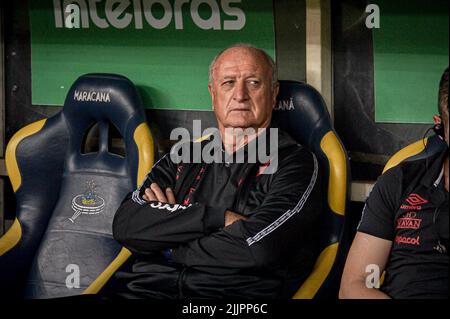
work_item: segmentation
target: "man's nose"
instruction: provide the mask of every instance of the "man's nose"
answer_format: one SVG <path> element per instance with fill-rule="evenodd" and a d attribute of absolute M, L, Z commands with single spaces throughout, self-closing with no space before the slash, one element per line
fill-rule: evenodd
<path fill-rule="evenodd" d="M 238 81 L 235 87 L 233 99 L 238 102 L 246 101 L 248 98 L 248 92 L 247 87 L 245 83 L 245 81 Z"/>

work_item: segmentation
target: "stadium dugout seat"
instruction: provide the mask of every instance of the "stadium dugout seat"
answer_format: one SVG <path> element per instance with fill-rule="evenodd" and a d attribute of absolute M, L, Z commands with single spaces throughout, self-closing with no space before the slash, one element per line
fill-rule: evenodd
<path fill-rule="evenodd" d="M 349 198 L 350 172 L 348 157 L 345 148 L 334 130 L 324 101 L 320 94 L 314 88 L 307 84 L 294 81 L 280 81 L 280 91 L 274 113 L 272 126 L 281 128 L 288 133 L 299 143 L 309 148 L 317 157 L 322 174 L 323 197 L 323 215 L 319 230 L 318 257 L 312 272 L 293 297 L 297 299 L 337 299 L 341 275 L 349 245 L 349 240 L 346 235 L 346 226 L 345 214 Z"/>
<path fill-rule="evenodd" d="M 52 117 L 35 122 L 19 130 L 8 143 L 6 154 L 7 169 L 16 198 L 16 218 L 12 226 L 0 240 L 0 296 L 8 298 L 49 298 L 76 295 L 86 292 L 95 293 L 114 271 L 115 260 L 127 257 L 131 253 L 122 247 L 112 238 L 112 222 L 114 214 L 125 195 L 143 181 L 154 162 L 154 144 L 136 87 L 126 77 L 110 74 L 87 74 L 78 78 L 69 90 L 62 110 Z M 113 127 L 119 132 L 124 141 L 125 156 L 111 152 L 110 135 Z M 98 152 L 86 152 L 84 147 L 88 133 L 96 123 L 98 127 Z"/>
<path fill-rule="evenodd" d="M 425 138 L 408 145 L 400 150 L 391 157 L 386 164 L 383 170 L 383 173 L 399 164 L 404 161 L 411 161 L 423 159 L 433 156 L 443 151 L 448 145 L 437 135 L 432 135 L 432 136 Z"/>

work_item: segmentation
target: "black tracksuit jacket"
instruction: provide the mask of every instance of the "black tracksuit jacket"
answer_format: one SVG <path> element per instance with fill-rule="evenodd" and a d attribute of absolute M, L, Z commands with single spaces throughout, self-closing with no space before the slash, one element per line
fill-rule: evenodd
<path fill-rule="evenodd" d="M 129 262 L 117 272 L 109 290 L 113 295 L 131 298 L 222 298 L 227 297 L 250 298 L 287 298 L 293 295 L 310 272 L 316 258 L 315 245 L 316 225 L 320 216 L 322 204 L 319 167 L 315 156 L 305 148 L 299 145 L 286 133 L 278 131 L 278 168 L 274 174 L 261 174 L 268 165 L 263 163 L 184 163 L 174 164 L 168 154 L 156 163 L 142 185 L 126 197 L 115 216 L 113 224 L 114 239 L 134 253 Z M 174 191 L 177 204 L 173 205 L 157 202 L 146 202 L 142 198 L 145 189 L 154 181 L 163 189 L 170 186 Z M 248 217 L 246 221 L 238 221 L 224 228 L 224 214 L 227 209 Z M 209 143 L 204 140 L 202 148 Z"/>

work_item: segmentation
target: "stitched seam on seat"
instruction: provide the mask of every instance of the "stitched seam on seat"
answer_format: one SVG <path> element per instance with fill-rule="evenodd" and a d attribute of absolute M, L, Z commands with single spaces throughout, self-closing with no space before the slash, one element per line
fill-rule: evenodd
<path fill-rule="evenodd" d="M 95 175 L 106 176 L 111 177 L 128 178 L 128 176 L 119 174 L 110 173 L 98 172 L 93 170 L 91 171 L 85 171 L 67 172 L 63 173 L 63 177 L 67 177 L 73 175 L 92 175 L 93 172 L 95 172 Z"/>
<path fill-rule="evenodd" d="M 59 282 L 57 282 L 46 280 L 41 281 L 28 279 L 27 282 L 29 284 L 38 284 L 41 286 L 45 285 L 46 284 L 58 287 L 64 287 L 68 289 L 66 285 Z M 80 287 L 75 289 L 85 289 L 89 286 L 87 285 L 81 285 L 80 283 Z"/>
<path fill-rule="evenodd" d="M 92 235 L 98 235 L 104 237 L 113 238 L 113 236 L 111 234 L 99 232 L 93 231 L 72 230 L 68 230 L 66 229 L 62 230 L 54 229 L 50 229 L 52 230 L 48 230 L 48 232 L 63 232 L 76 233 Z"/>

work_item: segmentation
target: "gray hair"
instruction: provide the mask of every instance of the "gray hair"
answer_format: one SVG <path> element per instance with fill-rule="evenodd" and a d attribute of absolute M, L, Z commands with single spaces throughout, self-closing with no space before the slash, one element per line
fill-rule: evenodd
<path fill-rule="evenodd" d="M 274 61 L 271 56 L 267 54 L 264 50 L 250 44 L 243 43 L 239 43 L 228 47 L 219 52 L 213 59 L 209 67 L 209 84 L 212 84 L 213 80 L 213 69 L 217 61 L 224 52 L 230 49 L 237 48 L 244 48 L 254 50 L 262 54 L 264 57 L 271 71 L 272 77 L 272 87 L 276 87 L 275 86 L 278 81 L 278 78 L 276 65 Z"/>

